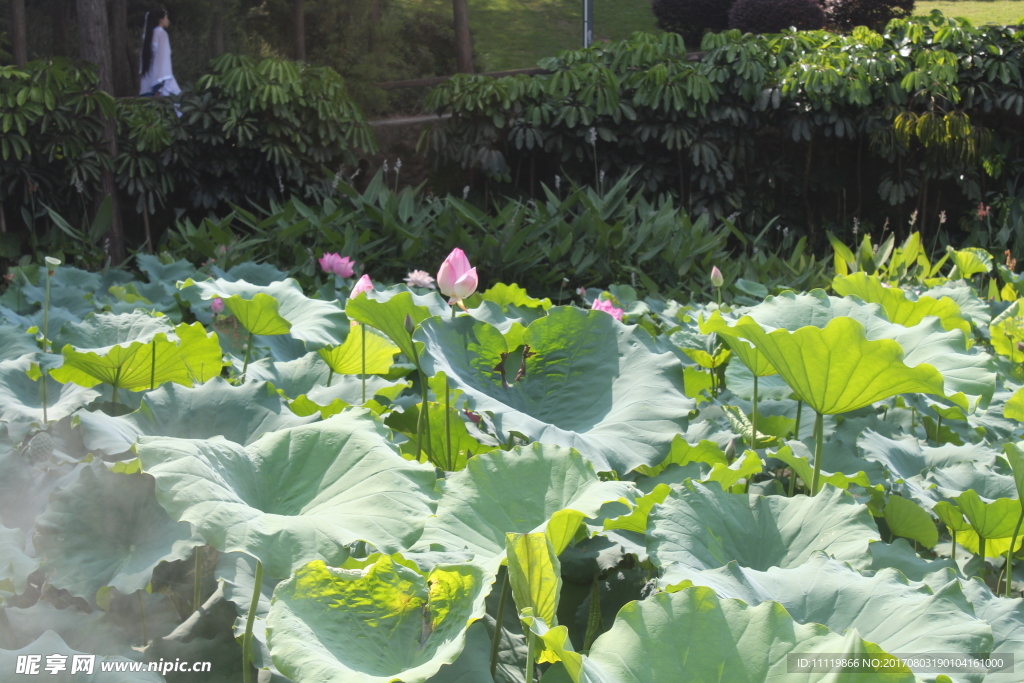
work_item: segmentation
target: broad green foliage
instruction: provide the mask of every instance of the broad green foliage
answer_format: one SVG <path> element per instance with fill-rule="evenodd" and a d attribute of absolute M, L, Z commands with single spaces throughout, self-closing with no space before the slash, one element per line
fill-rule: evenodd
<path fill-rule="evenodd" d="M 247 552 L 262 561 L 271 577 L 287 578 L 294 568 L 319 558 L 340 565 L 349 555 L 348 546 L 362 539 L 389 553 L 403 549 L 417 538 L 434 505 L 434 474 L 427 468 L 401 459 L 378 420 L 365 411 L 349 410 L 324 422 L 272 432 L 245 447 L 217 437 L 200 441 L 168 437 L 142 437 L 137 447 L 144 471 L 156 477 L 158 497 L 175 518 L 192 523 L 207 542 L 224 552 Z"/>
<path fill-rule="evenodd" d="M 573 294 L 623 310 L 621 323 L 604 311 L 554 305 L 504 284 L 466 298 L 466 311 L 421 288 L 379 286 L 353 298 L 343 277 L 306 292 L 272 264 L 220 262 L 202 271 L 164 257 L 139 259 L 146 283 L 119 269 L 94 275 L 61 265 L 61 314 L 50 311 L 52 351 L 37 332 L 42 301 L 38 268 L 16 269 L 18 284 L 0 293 L 0 394 L 0 610 L 0 661 L 53 630 L 69 647 L 106 657 L 213 662 L 224 679 L 269 680 L 458 683 L 723 681 L 832 681 L 838 673 L 789 673 L 789 654 L 1006 653 L 1024 660 L 1024 620 L 1020 592 L 1024 428 L 1009 416 L 1024 379 L 1012 346 L 985 335 L 1017 318 L 1016 303 L 977 294 L 980 280 L 949 282 L 968 262 L 922 263 L 920 243 L 887 241 L 835 252 L 847 268 L 831 295 L 736 282 L 733 302 L 675 301 L 625 285 Z M 886 668 L 842 675 L 844 680 L 951 683 L 952 675 Z M 1009 672 L 955 674 L 964 683 L 1014 680 Z M 217 296 L 226 307 L 215 315 L 209 300 Z"/>
<path fill-rule="evenodd" d="M 66 589 L 73 595 L 91 600 L 101 588 L 109 585 L 127 595 L 146 587 L 157 563 L 189 558 L 193 547 L 203 543 L 188 523 L 173 521 L 158 503 L 154 493 L 152 476 L 140 474 L 115 474 L 98 464 L 83 468 L 73 483 L 56 493 L 44 514 L 36 520 L 37 543 L 49 582 L 56 587 Z"/>
<path fill-rule="evenodd" d="M 276 587 L 267 621 L 268 640 L 274 661 L 281 672 L 298 683 L 339 679 L 359 683 L 386 683 L 396 680 L 412 683 L 423 683 L 443 665 L 454 661 L 464 646 L 467 626 L 484 615 L 484 599 L 493 577 L 481 568 L 470 563 L 456 566 L 440 565 L 425 574 L 399 555 L 383 555 L 363 569 L 332 568 L 317 560 L 298 569 L 292 578 Z"/>
<path fill-rule="evenodd" d="M 660 353 L 646 331 L 619 324 L 605 313 L 558 307 L 527 327 L 521 335 L 505 335 L 491 325 L 463 316 L 452 321 L 434 318 L 424 323 L 419 334 L 426 345 L 426 355 L 422 360 L 429 375 L 441 370 L 474 401 L 477 410 L 492 412 L 502 434 L 521 433 L 528 439 L 576 448 L 600 470 L 628 471 L 638 466 L 658 464 L 668 453 L 673 432 L 685 426 L 685 415 L 694 403 L 684 395 L 679 361 L 669 353 Z"/>

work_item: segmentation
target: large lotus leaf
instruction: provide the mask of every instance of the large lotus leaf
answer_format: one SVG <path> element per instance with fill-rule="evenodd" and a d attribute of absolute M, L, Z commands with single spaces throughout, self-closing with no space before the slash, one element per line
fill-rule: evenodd
<path fill-rule="evenodd" d="M 274 663 L 283 674 L 297 683 L 318 683 L 335 680 L 351 683 L 423 683 L 442 667 L 455 661 L 465 645 L 467 627 L 485 614 L 485 600 L 495 576 L 475 564 L 439 565 L 427 575 L 397 556 L 384 556 L 362 570 L 333 569 L 320 561 L 311 562 L 275 589 L 267 622 L 268 639 Z"/>
<path fill-rule="evenodd" d="M 28 334 L 22 329 L 5 325 L 0 327 L 0 362 L 15 360 L 27 355 L 34 355 L 40 350 L 32 336 Z"/>
<path fill-rule="evenodd" d="M 735 560 L 742 566 L 763 571 L 774 566 L 786 568 L 800 565 L 816 551 L 822 550 L 839 559 L 849 561 L 857 568 L 870 564 L 868 543 L 881 537 L 867 507 L 856 502 L 849 493 L 826 485 L 816 497 L 798 496 L 792 498 L 725 493 L 717 484 L 685 482 L 651 512 L 648 527 L 648 551 L 656 566 L 666 566 L 676 563 L 698 569 L 721 567 Z M 669 567 L 664 580 L 672 582 L 673 569 Z"/>
<path fill-rule="evenodd" d="M 1017 493 L 1014 478 L 998 472 L 996 468 L 970 462 L 961 462 L 949 467 L 929 469 L 922 479 L 923 485 L 935 487 L 937 493 L 948 498 L 954 498 L 965 492 L 972 491 L 985 500 L 990 501 L 1002 498 L 1016 498 Z"/>
<path fill-rule="evenodd" d="M 253 594 L 256 565 L 256 560 L 250 556 L 243 553 L 224 553 L 219 556 L 214 572 L 215 578 L 222 582 L 224 599 L 233 603 L 237 616 L 233 624 L 232 636 L 239 640 L 246 630 L 247 617 Z M 267 647 L 266 628 L 266 621 L 274 588 L 280 583 L 280 579 L 268 577 L 264 574 L 260 590 L 252 632 L 258 646 L 253 649 L 253 663 L 259 670 L 273 665 Z"/>
<path fill-rule="evenodd" d="M 386 424 L 397 432 L 405 435 L 409 439 L 399 446 L 404 454 L 421 462 L 427 462 L 432 454 L 435 461 L 442 465 L 446 471 L 458 471 L 464 469 L 468 461 L 472 456 L 496 449 L 497 445 L 482 444 L 469 430 L 469 424 L 463 418 L 462 412 L 453 407 L 437 402 L 428 402 L 428 415 L 423 425 L 429 425 L 429 434 L 425 434 L 423 440 L 418 446 L 423 449 L 417 454 L 419 414 L 423 404 L 419 403 L 407 407 L 401 412 L 392 412 L 387 416 Z M 481 435 L 477 429 L 476 434 Z"/>
<path fill-rule="evenodd" d="M 11 676 L 17 669 L 19 657 L 37 655 L 43 655 L 38 665 L 38 673 L 43 680 L 55 683 L 164 683 L 164 677 L 158 673 L 146 671 L 134 672 L 127 668 L 131 660 L 120 657 L 104 657 L 83 653 L 72 649 L 53 631 L 47 631 L 31 644 L 17 650 L 0 650 L 0 670 Z M 45 668 L 47 663 L 46 655 L 63 655 L 64 670 L 51 673 Z M 75 670 L 76 657 L 83 657 L 91 661 L 91 673 L 86 673 L 87 669 L 81 668 Z M 119 665 L 126 668 L 122 671 L 118 671 Z M 81 667 L 85 660 L 78 660 Z M 112 671 L 103 671 L 110 667 Z"/>
<path fill-rule="evenodd" d="M 697 461 L 680 466 L 674 465 L 652 477 L 642 477 L 637 480 L 637 489 L 642 495 L 637 498 L 635 507 L 627 514 L 604 520 L 604 530 L 622 529 L 643 535 L 646 531 L 649 515 L 654 506 L 664 502 L 672 490 L 671 485 L 683 483 L 687 479 L 698 481 L 706 481 L 710 470 L 706 463 Z"/>
<path fill-rule="evenodd" d="M 42 512 L 46 505 L 48 495 L 55 488 L 73 479 L 84 465 L 63 465 L 42 469 L 34 466 L 22 451 L 13 449 L 5 439 L 0 439 L 0 522 L 7 526 L 29 532 L 34 526 L 36 517 Z"/>
<path fill-rule="evenodd" d="M 30 358 L 26 357 L 18 360 L 0 363 L 0 425 L 4 426 L 12 443 L 20 443 L 31 430 L 34 424 L 42 425 L 44 421 L 43 381 L 46 383 L 46 416 L 49 421 L 56 421 L 68 416 L 100 396 L 100 391 L 72 384 L 62 384 L 47 374 L 44 378 L 37 375 Z M 33 380 L 32 375 L 36 375 L 37 379 Z"/>
<path fill-rule="evenodd" d="M 249 332 L 259 335 L 272 335 L 287 334 L 316 348 L 342 344 L 350 327 L 339 303 L 307 298 L 298 283 L 290 278 L 263 286 L 252 284 L 243 280 L 233 282 L 218 278 L 200 282 L 188 279 L 178 285 L 183 288 L 194 285 L 199 288 L 203 299 L 221 298 L 238 320 Z"/>
<path fill-rule="evenodd" d="M 348 375 L 365 374 L 387 374 L 392 366 L 395 354 L 399 353 L 399 348 L 390 342 L 386 337 L 371 329 L 354 327 L 344 343 L 335 347 L 320 349 L 319 354 L 335 373 Z"/>
<path fill-rule="evenodd" d="M 903 390 L 935 394 L 949 398 L 965 409 L 973 409 L 979 401 L 991 398 L 995 381 L 990 355 L 976 351 L 967 352 L 966 340 L 961 330 L 945 331 L 937 318 L 929 318 L 911 328 L 889 322 L 880 306 L 854 300 L 829 297 L 820 289 L 806 294 L 782 293 L 753 308 L 738 321 L 731 323 L 719 314 L 712 315 L 704 327 L 721 335 L 745 338 L 759 347 L 799 396 L 806 399 L 808 389 L 816 388 L 826 408 L 835 398 L 822 388 L 823 376 L 840 371 L 834 382 L 849 374 L 864 394 L 846 410 L 870 404 L 864 402 L 872 393 L 882 398 L 897 393 L 901 382 L 929 387 Z M 873 371 L 866 369 L 876 365 L 886 368 L 883 376 L 873 378 Z M 831 393 L 840 395 L 852 393 L 850 388 L 838 388 L 831 383 Z M 863 326 L 861 330 L 847 319 L 852 318 Z M 888 340 L 896 342 L 902 354 L 893 345 L 882 343 Z M 837 328 L 832 328 L 836 320 L 845 321 Z M 850 336 L 844 341 L 840 329 Z"/>
<path fill-rule="evenodd" d="M 984 249 L 973 247 L 955 251 L 951 246 L 946 248 L 955 267 L 950 274 L 950 279 L 957 279 L 961 278 L 968 279 L 975 275 L 991 271 L 993 260 L 991 254 Z"/>
<path fill-rule="evenodd" d="M 725 377 L 725 383 L 729 391 L 744 400 L 751 401 L 753 397 L 753 386 L 754 374 L 744 363 L 730 363 L 726 366 Z M 776 373 L 771 375 L 758 377 L 758 392 L 759 402 L 769 400 L 789 400 L 793 392 L 782 377 Z M 709 388 L 712 383 L 709 376 L 707 381 Z"/>
<path fill-rule="evenodd" d="M 947 296 L 958 305 L 963 315 L 967 317 L 977 328 L 984 330 L 992 320 L 992 314 L 988 302 L 979 298 L 978 294 L 972 286 L 961 283 L 949 283 L 936 287 L 931 287 L 920 292 L 921 295 L 926 295 L 937 300 Z"/>
<path fill-rule="evenodd" d="M 1020 678 L 1019 667 L 1024 658 L 1024 603 L 1019 599 L 1011 599 L 994 596 L 991 590 L 978 579 L 962 580 L 962 589 L 973 605 L 976 617 L 988 623 L 992 628 L 994 639 L 992 653 L 1013 654 L 1015 664 L 1012 670 L 990 673 L 984 679 L 986 683 L 1019 683 Z M 939 575 L 930 577 L 954 580 L 953 572 L 949 571 Z"/>
<path fill-rule="evenodd" d="M 425 549 L 433 545 L 454 550 L 465 548 L 483 557 L 492 558 L 504 554 L 507 533 L 527 533 L 546 530 L 558 554 L 572 539 L 582 519 L 596 515 L 606 502 L 622 501 L 632 505 L 634 490 L 632 483 L 600 480 L 590 462 L 573 449 L 537 443 L 507 451 L 492 451 L 469 459 L 465 469 L 450 475 L 435 515 L 429 519 L 418 546 Z"/>
<path fill-rule="evenodd" d="M 265 359 L 250 364 L 247 372 L 246 381 L 264 381 L 269 382 L 286 397 L 293 399 L 308 392 L 318 385 L 326 385 L 331 370 L 317 352 L 311 352 L 295 361 L 277 362 Z"/>
<path fill-rule="evenodd" d="M 982 500 L 976 491 L 968 490 L 956 497 L 957 506 L 961 509 L 976 533 L 986 539 L 998 539 L 1009 538 L 1013 535 L 1016 524 L 1021 516 L 1021 501 L 1015 499 L 1001 498 L 988 502 Z"/>
<path fill-rule="evenodd" d="M 6 307 L 0 305 L 0 320 L 13 326 L 23 333 L 34 328 L 37 336 L 41 338 L 44 319 L 44 313 L 41 308 L 33 313 L 21 315 Z M 48 328 L 48 334 L 51 339 L 59 338 L 65 325 L 72 322 L 80 322 L 82 318 L 63 308 L 51 304 L 49 311 Z"/>
<path fill-rule="evenodd" d="M 856 296 L 865 302 L 878 304 L 882 306 L 889 321 L 907 327 L 915 326 L 928 316 L 934 316 L 940 319 L 944 330 L 961 329 L 969 341 L 972 333 L 970 322 L 962 316 L 959 306 L 950 297 L 932 298 L 924 295 L 913 300 L 904 289 L 885 286 L 879 278 L 860 271 L 847 276 L 837 275 L 832 284 L 834 291 L 841 296 Z"/>
<path fill-rule="evenodd" d="M 988 468 L 994 464 L 999 453 L 985 444 L 968 444 L 964 446 L 956 446 L 951 444 L 935 447 L 924 445 L 915 437 L 907 435 L 892 439 L 867 428 L 857 440 L 857 446 L 864 458 L 882 463 L 890 472 L 900 478 L 907 479 L 920 474 L 929 468 L 939 468 L 948 467 L 961 462 L 972 462 Z"/>
<path fill-rule="evenodd" d="M 672 442 L 668 456 L 660 463 L 654 467 L 643 466 L 636 468 L 638 473 L 651 477 L 658 475 L 672 465 L 685 465 L 692 462 L 703 462 L 712 466 L 720 464 L 727 465 L 728 459 L 723 451 L 715 442 L 705 439 L 701 440 L 696 444 L 692 444 L 685 440 L 682 435 L 676 435 Z"/>
<path fill-rule="evenodd" d="M 245 552 L 261 560 L 269 577 L 290 577 L 293 569 L 317 558 L 338 564 L 348 557 L 347 545 L 362 539 L 389 553 L 409 546 L 419 537 L 425 519 L 433 512 L 436 479 L 432 468 L 403 459 L 389 439 L 389 432 L 368 410 L 350 409 L 325 421 L 268 433 L 247 447 L 220 438 L 193 440 L 165 437 L 142 437 L 137 447 L 143 468 L 157 479 L 157 497 L 173 517 L 191 522 L 211 545 L 223 552 Z"/>
<path fill-rule="evenodd" d="M 776 452 L 769 454 L 787 464 L 796 476 L 800 478 L 809 490 L 813 477 L 813 455 L 809 453 L 807 457 L 797 453 L 802 445 L 800 442 L 790 442 L 790 444 L 782 447 Z M 842 472 L 831 473 L 823 467 L 819 470 L 821 484 L 830 484 L 839 489 L 848 489 L 852 483 L 867 488 L 871 486 L 870 480 L 865 472 L 859 471 L 851 477 Z"/>
<path fill-rule="evenodd" d="M 156 500 L 153 478 L 140 474 L 117 474 L 96 463 L 82 470 L 74 482 L 54 494 L 45 511 L 36 521 L 36 546 L 42 558 L 42 566 L 53 586 L 66 589 L 73 595 L 92 601 L 100 587 L 111 586 L 126 595 L 146 587 L 157 564 L 163 561 L 183 560 L 191 556 L 193 548 L 203 542 L 187 523 L 173 521 Z"/>
<path fill-rule="evenodd" d="M 145 395 L 138 410 L 125 416 L 115 417 L 99 412 L 81 412 L 77 414 L 86 446 L 112 455 L 127 452 L 141 436 L 166 436 L 205 439 L 220 435 L 230 441 L 244 445 L 251 443 L 263 434 L 312 422 L 316 417 L 300 417 L 289 410 L 284 400 L 268 383 L 250 382 L 240 386 L 233 385 L 221 378 L 216 378 L 192 389 L 170 383 Z"/>
<path fill-rule="evenodd" d="M 54 631 L 70 646 L 77 650 L 108 655 L 138 656 L 131 646 L 140 641 L 134 623 L 127 628 L 117 620 L 114 614 L 98 610 L 88 613 L 69 607 L 59 609 L 44 599 L 27 608 L 7 608 L 0 610 L 0 650 L 14 650 L 24 647 L 38 638 L 48 630 Z"/>
<path fill-rule="evenodd" d="M 896 495 L 890 495 L 883 510 L 883 516 L 890 530 L 893 535 L 913 540 L 926 548 L 933 548 L 938 542 L 938 531 L 934 521 L 930 514 L 912 500 Z"/>
<path fill-rule="evenodd" d="M 587 312 L 571 307 L 553 307 L 547 315 L 528 326 L 521 342 L 531 351 L 521 362 L 513 362 L 517 349 L 509 347 L 498 329 L 464 315 L 453 320 L 435 318 L 425 321 L 416 337 L 426 342 L 427 356 L 421 360 L 428 375 L 443 370 L 452 383 L 474 400 L 476 411 L 493 413 L 495 425 L 501 433 L 519 432 L 531 440 L 576 448 L 595 464 L 597 470 L 627 472 L 639 466 L 656 464 L 666 457 L 673 437 L 685 428 L 687 414 L 696 404 L 684 395 L 681 365 L 672 353 L 662 352 L 645 330 L 622 324 L 599 311 Z M 504 364 L 501 354 L 511 354 Z"/>
<path fill-rule="evenodd" d="M 349 317 L 379 330 L 392 340 L 411 361 L 418 356 L 418 351 L 414 348 L 411 333 L 406 328 L 406 319 L 410 318 L 415 325 L 432 316 L 448 315 L 450 308 L 435 291 L 424 295 L 416 294 L 404 286 L 398 285 L 383 291 L 374 291 L 349 299 L 346 304 L 346 312 Z"/>
<path fill-rule="evenodd" d="M 331 386 L 319 385 L 312 387 L 307 394 L 301 394 L 288 404 L 290 409 L 298 415 L 307 416 L 318 413 L 325 418 L 332 416 L 351 406 L 364 406 L 362 398 L 364 383 L 363 379 L 350 375 L 337 375 L 331 379 Z M 379 415 L 407 388 L 411 386 L 410 382 L 402 380 L 391 382 L 379 376 L 372 375 L 365 378 L 366 407 Z"/>
<path fill-rule="evenodd" d="M 221 349 L 216 334 L 207 334 L 200 323 L 173 328 L 165 320 L 138 313 L 126 314 L 97 314 L 79 324 L 69 326 L 68 343 L 62 348 L 63 365 L 50 373 L 56 380 L 91 387 L 100 383 L 131 390 L 151 389 L 166 382 L 173 382 L 189 386 L 194 382 L 204 382 L 220 374 L 223 365 Z"/>
<path fill-rule="evenodd" d="M 790 568 L 770 568 L 764 572 L 742 567 L 733 562 L 722 568 L 707 570 L 683 570 L 676 573 L 684 580 L 669 589 L 674 591 L 694 585 L 712 588 L 720 598 L 740 599 L 752 606 L 767 601 L 779 602 L 797 623 L 821 623 L 837 633 L 843 633 L 852 628 L 862 637 L 891 653 L 924 653 L 929 652 L 986 653 L 992 651 L 992 629 L 974 616 L 972 606 L 956 580 L 934 590 L 924 585 L 909 583 L 901 573 L 893 569 L 884 569 L 869 577 L 862 575 L 847 564 L 830 558 L 824 552 L 816 552 L 802 565 Z M 980 681 L 982 676 L 964 674 L 963 681 Z"/>
<path fill-rule="evenodd" d="M 19 530 L 0 526 L 0 589 L 20 594 L 25 590 L 28 576 L 38 568 L 40 560 L 28 556 L 25 552 L 25 535 Z"/>
<path fill-rule="evenodd" d="M 661 593 L 642 601 L 630 603 L 619 612 L 612 629 L 599 636 L 583 663 L 582 683 L 660 683 L 679 680 L 683 671 L 687 681 L 719 681 L 733 683 L 761 683 L 780 681 L 805 683 L 841 680 L 845 683 L 914 683 L 915 677 L 899 664 L 861 673 L 795 673 L 789 671 L 788 654 L 812 658 L 817 654 L 832 657 L 869 656 L 892 660 L 882 648 L 861 638 L 855 628 L 842 636 L 819 624 L 798 624 L 782 605 L 768 601 L 752 607 L 739 600 L 720 599 L 711 588 L 696 586 L 674 593 Z"/>

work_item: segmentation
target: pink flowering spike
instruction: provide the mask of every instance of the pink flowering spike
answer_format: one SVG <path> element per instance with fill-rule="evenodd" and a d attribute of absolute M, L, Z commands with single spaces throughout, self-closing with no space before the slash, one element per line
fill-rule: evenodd
<path fill-rule="evenodd" d="M 340 257 L 336 263 L 335 266 L 334 274 L 338 275 L 344 278 L 348 278 L 353 276 L 355 263 L 350 257 Z"/>
<path fill-rule="evenodd" d="M 456 281 L 454 286 L 455 296 L 461 300 L 473 295 L 476 291 L 478 284 L 477 268 L 473 267 Z"/>
<path fill-rule="evenodd" d="M 443 262 L 438 272 L 437 279 L 438 288 L 443 295 L 456 299 L 461 298 L 456 292 L 456 283 L 472 269 L 468 259 L 461 249 L 455 248 Z M 475 282 L 476 278 L 475 272 L 473 278 Z"/>
<path fill-rule="evenodd" d="M 710 277 L 712 285 L 717 288 L 723 287 L 724 283 L 724 278 L 721 272 L 717 266 L 713 266 Z"/>
<path fill-rule="evenodd" d="M 354 298 L 362 293 L 374 291 L 373 283 L 368 275 L 364 274 L 356 283 L 351 290 L 349 298 Z"/>
<path fill-rule="evenodd" d="M 220 297 L 215 297 L 211 303 L 211 308 L 214 314 L 218 314 L 222 313 L 225 309 L 225 305 L 223 301 Z"/>
<path fill-rule="evenodd" d="M 621 321 L 625 310 L 615 307 L 610 301 L 599 299 L 595 299 L 592 304 L 592 309 L 605 312 L 613 316 L 617 320 Z"/>

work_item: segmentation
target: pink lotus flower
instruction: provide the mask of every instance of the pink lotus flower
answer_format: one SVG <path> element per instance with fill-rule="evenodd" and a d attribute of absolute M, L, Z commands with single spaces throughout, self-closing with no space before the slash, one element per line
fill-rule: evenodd
<path fill-rule="evenodd" d="M 476 291 L 478 284 L 478 275 L 475 267 L 471 267 L 469 260 L 461 249 L 455 248 L 441 265 L 437 277 L 437 284 L 442 295 L 450 297 L 449 304 L 461 304 L 462 300 L 472 295 Z"/>
<path fill-rule="evenodd" d="M 336 253 L 326 253 L 319 259 L 319 263 L 324 272 L 331 273 L 346 278 L 353 276 L 355 263 L 350 257 L 342 257 Z"/>
<path fill-rule="evenodd" d="M 362 293 L 374 291 L 373 283 L 368 275 L 364 274 L 355 284 L 352 289 L 349 296 L 350 299 L 354 298 Z"/>
<path fill-rule="evenodd" d="M 409 275 L 404 279 L 408 286 L 413 287 L 420 287 L 436 289 L 434 278 L 425 271 L 419 270 L 415 270 L 407 274 Z"/>
<path fill-rule="evenodd" d="M 211 308 L 214 314 L 220 314 L 224 311 L 225 307 L 223 300 L 219 297 L 215 297 L 211 303 Z"/>
<path fill-rule="evenodd" d="M 721 272 L 717 266 L 713 266 L 710 278 L 711 282 L 714 287 L 719 288 L 723 286 L 724 282 L 724 278 Z"/>
<path fill-rule="evenodd" d="M 482 419 L 481 415 L 469 410 L 465 410 L 464 412 L 467 418 L 475 425 L 479 425 Z"/>
<path fill-rule="evenodd" d="M 621 321 L 625 310 L 616 307 L 609 301 L 598 298 L 593 301 L 592 305 L 592 309 L 602 311 L 607 313 L 614 317 L 617 320 Z"/>

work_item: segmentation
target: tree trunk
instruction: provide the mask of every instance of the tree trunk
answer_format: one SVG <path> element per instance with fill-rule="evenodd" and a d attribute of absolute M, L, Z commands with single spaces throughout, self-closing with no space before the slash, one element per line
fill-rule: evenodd
<path fill-rule="evenodd" d="M 109 0 L 110 18 L 110 47 L 112 74 L 114 86 L 113 94 L 119 97 L 131 96 L 137 94 L 137 88 L 133 88 L 134 80 L 129 58 L 127 31 L 127 0 Z"/>
<path fill-rule="evenodd" d="M 106 0 L 76 0 L 81 58 L 97 65 L 101 89 L 111 94 L 114 90 L 110 51 L 110 40 L 107 23 Z M 104 241 L 105 252 L 115 265 L 123 262 L 125 253 L 119 201 L 113 171 L 108 169 L 103 171 L 102 176 L 103 192 L 97 199 L 97 208 L 108 195 L 112 203 L 112 221 L 110 230 Z M 107 119 L 104 128 L 104 140 L 108 146 L 109 154 L 112 160 L 117 154 L 116 126 L 113 119 Z"/>
<path fill-rule="evenodd" d="M 25 7 L 25 0 L 11 0 L 11 35 L 12 51 L 15 64 L 19 66 L 24 66 L 28 60 L 27 45 L 27 37 Z"/>
<path fill-rule="evenodd" d="M 51 51 L 52 55 L 68 57 L 71 53 L 69 46 L 69 20 L 72 7 L 68 0 L 53 0 L 51 10 L 52 44 Z"/>
<path fill-rule="evenodd" d="M 304 0 L 293 0 L 292 13 L 294 58 L 298 61 L 305 61 L 306 57 L 305 44 L 304 11 Z"/>
<path fill-rule="evenodd" d="M 223 0 L 212 0 L 212 17 L 211 40 L 213 51 L 213 56 L 219 56 L 225 52 L 224 37 L 223 14 Z"/>
<path fill-rule="evenodd" d="M 453 9 L 457 57 L 457 71 L 461 73 L 473 73 L 472 49 L 468 15 L 468 0 L 453 0 Z"/>

